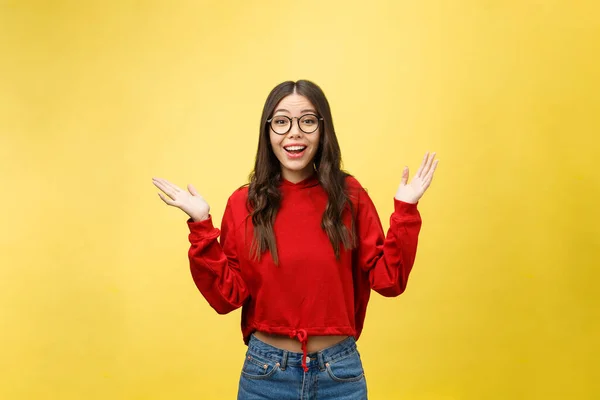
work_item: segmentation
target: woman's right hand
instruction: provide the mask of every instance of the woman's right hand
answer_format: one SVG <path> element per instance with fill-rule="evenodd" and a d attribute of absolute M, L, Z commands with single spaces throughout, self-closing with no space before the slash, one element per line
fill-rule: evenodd
<path fill-rule="evenodd" d="M 166 196 L 159 192 L 158 194 L 161 199 L 168 205 L 176 207 L 183 211 L 196 222 L 204 220 L 209 218 L 210 206 L 191 184 L 187 184 L 188 191 L 184 190 L 164 179 L 153 177 L 153 184 L 158 188 L 163 191 Z"/>

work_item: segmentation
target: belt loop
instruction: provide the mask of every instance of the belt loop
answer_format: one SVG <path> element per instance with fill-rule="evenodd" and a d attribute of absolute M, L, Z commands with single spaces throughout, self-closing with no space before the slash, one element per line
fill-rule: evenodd
<path fill-rule="evenodd" d="M 325 364 L 323 354 L 321 351 L 317 353 L 318 366 L 319 366 L 320 371 L 324 371 L 325 369 Z"/>
<path fill-rule="evenodd" d="M 283 352 L 282 362 L 281 363 L 280 370 L 284 371 L 286 369 L 288 357 L 289 352 L 285 350 Z"/>

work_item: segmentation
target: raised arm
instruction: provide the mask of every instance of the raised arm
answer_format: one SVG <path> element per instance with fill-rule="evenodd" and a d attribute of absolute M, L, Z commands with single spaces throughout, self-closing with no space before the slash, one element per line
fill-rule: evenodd
<path fill-rule="evenodd" d="M 249 296 L 247 288 L 240 273 L 235 240 L 235 225 L 229 200 L 225 210 L 221 226 L 221 231 L 213 226 L 209 205 L 190 183 L 187 192 L 165 179 L 154 177 L 152 183 L 164 193 L 158 193 L 159 197 L 168 205 L 182 210 L 190 217 L 187 222 L 190 231 L 189 238 L 191 245 L 188 253 L 192 277 L 197 287 L 212 307 L 220 314 L 224 314 L 240 307 Z M 217 241 L 220 233 L 221 239 Z"/>
<path fill-rule="evenodd" d="M 409 276 L 413 266 L 416 255 L 419 235 L 422 222 L 417 206 L 418 202 L 431 184 L 438 162 L 435 158 L 436 153 L 426 153 L 420 167 L 409 184 L 409 167 L 404 168 L 400 185 L 394 198 L 394 211 L 390 218 L 390 226 L 385 237 L 377 211 L 372 201 L 364 189 L 359 190 L 359 196 L 357 218 L 357 225 L 359 237 L 358 260 L 360 267 L 369 272 L 369 277 L 371 288 L 382 295 L 390 297 L 399 295 L 405 291 Z"/>
<path fill-rule="evenodd" d="M 187 223 L 190 230 L 189 239 L 191 245 L 188 253 L 192 277 L 197 287 L 208 302 L 219 314 L 226 314 L 242 306 L 248 297 L 249 292 L 245 283 L 241 276 L 235 240 L 235 225 L 232 214 L 232 209 L 228 200 L 224 214 L 220 231 L 212 225 L 212 218 L 197 222 L 190 219 Z M 220 242 L 216 241 L 220 232 Z"/>
<path fill-rule="evenodd" d="M 357 212 L 357 232 L 359 236 L 358 255 L 358 262 L 361 268 L 369 272 L 369 279 L 371 288 L 382 295 L 388 297 L 399 296 L 406 288 L 408 278 L 414 263 L 417 249 L 418 237 L 422 222 L 416 204 L 410 204 L 394 199 L 394 210 L 390 219 L 390 226 L 386 236 L 374 205 L 367 193 L 363 191 L 360 196 L 359 208 Z"/>

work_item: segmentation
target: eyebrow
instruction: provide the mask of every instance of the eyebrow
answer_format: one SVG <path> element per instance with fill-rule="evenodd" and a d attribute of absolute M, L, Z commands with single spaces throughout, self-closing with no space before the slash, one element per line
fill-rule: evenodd
<path fill-rule="evenodd" d="M 278 109 L 274 111 L 274 113 L 281 112 L 279 111 L 283 112 L 292 113 L 288 110 L 284 109 Z M 313 109 L 304 109 L 306 110 L 302 110 L 301 113 L 310 112 L 315 113 L 317 112 Z"/>

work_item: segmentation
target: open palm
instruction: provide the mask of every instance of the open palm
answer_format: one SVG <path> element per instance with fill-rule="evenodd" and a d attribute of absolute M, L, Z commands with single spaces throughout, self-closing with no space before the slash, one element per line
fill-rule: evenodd
<path fill-rule="evenodd" d="M 407 203 L 415 204 L 418 202 L 432 182 L 433 176 L 439 160 L 434 160 L 436 154 L 435 152 L 431 153 L 427 152 L 424 157 L 421 165 L 416 174 L 409 183 L 408 181 L 409 175 L 409 167 L 404 168 L 400 185 L 395 196 L 396 199 Z"/>
<path fill-rule="evenodd" d="M 182 189 L 165 179 L 155 177 L 153 180 L 155 186 L 164 192 L 164 194 L 158 193 L 159 197 L 168 205 L 176 207 L 180 209 L 190 216 L 195 221 L 201 221 L 207 219 L 209 215 L 210 209 L 209 205 L 190 183 L 187 187 L 188 191 Z"/>

